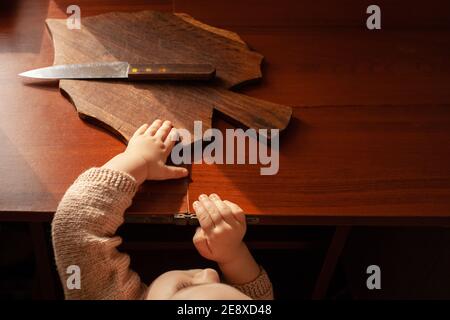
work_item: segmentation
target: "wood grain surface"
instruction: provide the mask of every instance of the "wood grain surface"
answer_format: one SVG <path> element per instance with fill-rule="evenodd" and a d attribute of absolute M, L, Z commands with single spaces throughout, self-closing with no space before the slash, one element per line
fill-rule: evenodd
<path fill-rule="evenodd" d="M 214 109 L 244 126 L 257 129 L 264 128 L 273 128 L 283 130 L 289 122 L 291 111 L 289 107 L 256 99 L 232 92 L 226 89 L 257 79 L 261 77 L 260 66 L 263 56 L 250 50 L 235 33 L 207 26 L 186 15 L 176 15 L 168 13 L 151 11 L 143 11 L 135 13 L 111 13 L 82 19 L 82 30 L 69 30 L 64 19 L 48 19 L 47 24 L 52 35 L 55 51 L 54 64 L 79 63 L 98 61 L 127 61 L 132 64 L 149 63 L 184 63 L 188 64 L 209 63 L 216 67 L 216 78 L 213 83 L 206 85 L 202 82 L 137 82 L 64 80 L 60 81 L 60 88 L 73 102 L 81 117 L 100 123 L 127 140 L 142 123 L 149 123 L 158 118 L 171 120 L 175 127 L 188 129 L 193 136 L 194 121 L 201 121 L 205 130 L 210 128 Z"/>
<path fill-rule="evenodd" d="M 403 28 L 418 27 L 424 28 L 435 27 L 450 27 L 450 19 L 448 14 L 450 5 L 447 0 L 431 0 L 427 1 L 407 0 L 379 0 L 375 2 L 371 0 L 345 0 L 338 3 L 328 0 L 305 1 L 285 0 L 244 0 L 211 1 L 207 0 L 174 0 L 174 12 L 186 12 L 207 23 L 222 27 L 254 27 L 268 29 L 306 27 L 365 27 L 366 10 L 368 6 L 375 4 L 381 8 L 382 14 L 382 25 L 386 28 L 399 27 Z"/>
<path fill-rule="evenodd" d="M 58 203 L 65 191 L 81 172 L 93 166 L 100 166 L 114 156 L 124 150 L 124 144 L 108 132 L 79 119 L 75 109 L 68 100 L 61 95 L 57 82 L 33 84 L 24 82 L 16 75 L 24 70 L 52 65 L 54 52 L 53 46 L 44 22 L 48 18 L 66 18 L 66 8 L 73 2 L 67 1 L 51 1 L 19 0 L 0 3 L 0 54 L 2 61 L 0 65 L 0 89 L 1 93 L 0 106 L 0 177 L 0 220 L 19 221 L 50 221 Z M 144 184 L 134 204 L 137 211 L 169 216 L 187 211 L 187 180 Z M 173 8 L 170 1 L 154 1 L 130 0 L 125 7 L 123 2 L 101 3 L 85 0 L 76 2 L 82 9 L 83 17 L 106 12 L 109 8 L 127 11 L 150 9 L 170 12 Z"/>
<path fill-rule="evenodd" d="M 281 138 L 279 172 L 272 176 L 261 176 L 260 169 L 264 165 L 192 165 L 192 181 L 189 187 L 189 197 L 194 200 L 202 193 L 216 193 L 224 195 L 231 201 L 239 203 L 246 212 L 260 217 L 260 221 L 272 223 L 321 223 L 333 221 L 337 224 L 350 224 L 362 221 L 384 224 L 398 224 L 402 224 L 421 216 L 415 223 L 450 223 L 450 209 L 448 202 L 450 195 L 450 167 L 447 163 L 450 156 L 450 105 L 412 105 L 408 106 L 345 106 L 295 107 L 291 125 Z M 223 130 L 230 127 L 226 122 L 219 122 L 215 125 Z M 260 214 L 271 211 L 272 215 Z"/>
<path fill-rule="evenodd" d="M 379 32 L 368 32 L 361 21 L 365 14 L 352 6 L 353 0 L 324 6 L 324 0 L 315 3 L 293 0 L 281 0 L 275 8 L 272 1 L 241 1 L 213 2 L 199 0 L 151 1 L 94 1 L 80 0 L 79 4 L 85 17 L 112 11 L 134 12 L 140 10 L 183 11 L 211 25 L 235 31 L 253 49 L 264 54 L 263 77 L 258 84 L 234 89 L 251 97 L 293 106 L 293 120 L 281 138 L 280 171 L 278 176 L 259 176 L 259 166 L 247 165 L 224 166 L 194 165 L 188 191 L 175 182 L 146 184 L 128 213 L 128 217 L 168 216 L 189 211 L 188 203 L 201 193 L 216 192 L 238 203 L 252 215 L 260 216 L 262 223 L 285 224 L 299 223 L 324 224 L 429 224 L 441 225 L 449 223 L 450 205 L 449 139 L 450 135 L 450 76 L 448 60 L 450 49 L 448 24 L 449 1 L 407 1 L 412 10 L 404 10 L 406 1 L 380 1 L 380 6 L 387 6 L 385 27 Z M 125 147 L 115 137 L 79 119 L 70 102 L 61 96 L 57 84 L 24 84 L 16 75 L 25 70 L 51 65 L 53 61 L 53 47 L 45 27 L 45 18 L 66 18 L 65 10 L 71 1 L 20 0 L 3 4 L 0 11 L 0 93 L 0 144 L 0 207 L 2 220 L 49 220 L 62 194 L 79 173 L 91 166 L 100 165 Z M 222 129 L 233 126 L 215 117 L 214 126 Z"/>

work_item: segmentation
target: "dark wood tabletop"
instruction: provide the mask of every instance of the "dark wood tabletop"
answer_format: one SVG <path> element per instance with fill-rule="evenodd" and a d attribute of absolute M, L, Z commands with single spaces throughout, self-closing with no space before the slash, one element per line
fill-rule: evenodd
<path fill-rule="evenodd" d="M 77 1 L 83 17 L 111 11 L 134 11 L 147 9 L 188 13 L 200 21 L 237 32 L 252 48 L 265 56 L 262 81 L 235 90 L 254 97 L 291 106 L 294 110 L 291 123 L 280 139 L 280 169 L 276 176 L 260 176 L 258 165 L 193 165 L 190 179 L 145 184 L 128 212 L 129 219 L 163 221 L 175 214 L 190 212 L 190 203 L 201 193 L 215 192 L 241 205 L 247 213 L 268 224 L 450 224 L 450 21 L 448 1 L 378 1 L 383 13 L 382 30 L 370 31 L 365 27 L 367 1 L 346 1 L 344 6 L 331 5 L 328 0 L 313 2 L 288 0 L 270 1 L 208 1 L 204 0 L 114 1 L 85 1 Z M 124 149 L 124 145 L 108 132 L 81 120 L 70 102 L 62 96 L 55 82 L 36 84 L 25 83 L 16 75 L 22 71 L 53 64 L 53 47 L 44 23 L 46 18 L 65 18 L 70 1 L 48 0 L 20 0 L 0 5 L 0 145 L 0 220 L 25 221 L 49 221 L 66 189 L 83 170 L 100 165 Z M 213 122 L 216 127 L 223 129 L 233 126 L 218 116 Z M 402 10 L 407 3 L 410 10 Z"/>

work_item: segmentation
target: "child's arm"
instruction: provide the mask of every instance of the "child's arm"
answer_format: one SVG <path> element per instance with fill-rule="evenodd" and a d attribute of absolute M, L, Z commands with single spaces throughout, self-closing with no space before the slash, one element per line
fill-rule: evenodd
<path fill-rule="evenodd" d="M 129 269 L 129 256 L 116 250 L 121 241 L 120 237 L 114 236 L 117 229 L 123 222 L 124 211 L 131 205 L 131 201 L 140 183 L 147 179 L 160 180 L 187 176 L 187 169 L 164 165 L 174 143 L 168 136 L 172 128 L 170 122 L 163 123 L 158 119 L 151 126 L 145 125 L 138 129 L 131 139 L 125 151 L 112 159 L 101 168 L 92 168 L 81 175 L 67 191 L 60 203 L 52 223 L 52 237 L 56 262 L 66 298 L 71 299 L 140 299 L 145 295 L 146 287 L 140 280 L 138 275 Z M 67 273 L 67 268 L 73 265 L 78 266 L 81 273 L 80 289 L 69 289 L 66 283 L 76 284 L 74 277 Z"/>
<path fill-rule="evenodd" d="M 265 271 L 258 265 L 249 251 L 245 243 L 242 241 L 246 231 L 246 220 L 242 209 L 235 204 L 227 200 L 223 201 L 215 193 L 209 196 L 203 195 L 199 196 L 199 201 L 195 201 L 193 205 L 199 221 L 200 225 L 194 236 L 193 241 L 197 249 L 202 256 L 206 258 L 217 262 L 223 274 L 225 281 L 249 296 L 254 299 L 273 299 L 273 292 L 272 285 Z"/>

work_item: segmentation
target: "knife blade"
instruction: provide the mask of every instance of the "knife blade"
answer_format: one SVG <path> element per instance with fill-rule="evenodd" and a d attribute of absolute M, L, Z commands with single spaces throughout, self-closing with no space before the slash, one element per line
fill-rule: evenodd
<path fill-rule="evenodd" d="M 19 74 L 18 76 L 41 79 L 119 79 L 142 80 L 211 80 L 215 75 L 216 69 L 210 64 L 130 64 L 127 62 L 117 61 L 115 62 L 96 62 L 80 64 L 72 64 L 56 65 L 27 71 Z"/>

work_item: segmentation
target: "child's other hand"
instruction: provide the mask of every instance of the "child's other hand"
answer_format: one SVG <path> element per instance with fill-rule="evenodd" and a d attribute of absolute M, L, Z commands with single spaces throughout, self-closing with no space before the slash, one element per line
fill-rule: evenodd
<path fill-rule="evenodd" d="M 204 258 L 215 261 L 220 264 L 226 264 L 231 262 L 241 255 L 246 249 L 246 245 L 242 241 L 246 231 L 246 220 L 242 209 L 235 204 L 227 200 L 223 201 L 214 193 L 209 196 L 203 195 L 199 196 L 199 201 L 194 201 L 193 206 L 200 224 L 194 236 L 193 241 L 195 246 L 199 252 Z"/>
<path fill-rule="evenodd" d="M 135 178 L 139 185 L 146 180 L 161 180 L 181 178 L 188 175 L 188 170 L 185 168 L 166 165 L 166 161 L 175 143 L 174 135 L 176 135 L 176 129 L 172 125 L 170 121 L 162 121 L 157 119 L 150 125 L 144 124 L 137 130 L 129 141 L 126 150 L 109 161 L 103 167 L 127 172 Z"/>

